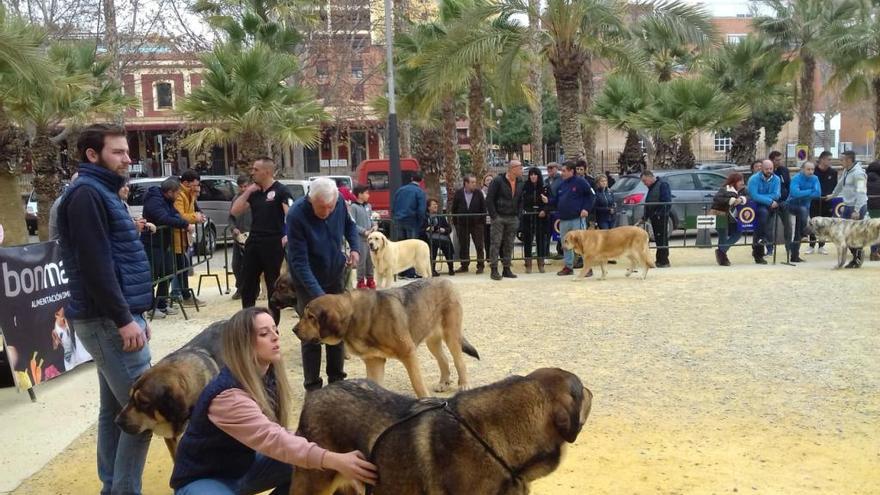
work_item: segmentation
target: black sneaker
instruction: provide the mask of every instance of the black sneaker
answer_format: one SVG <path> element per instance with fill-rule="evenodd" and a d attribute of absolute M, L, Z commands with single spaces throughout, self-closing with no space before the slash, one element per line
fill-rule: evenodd
<path fill-rule="evenodd" d="M 502 280 L 502 275 L 498 272 L 497 268 L 493 268 L 491 271 L 490 278 L 493 280 L 499 281 Z"/>
<path fill-rule="evenodd" d="M 855 260 L 853 260 L 844 267 L 846 269 L 854 269 L 862 267 L 860 266 L 862 265 Z"/>
<path fill-rule="evenodd" d="M 656 268 L 668 268 L 671 266 L 669 262 L 661 263 L 659 262 L 655 264 L 656 266 Z"/>
<path fill-rule="evenodd" d="M 798 256 L 796 256 L 791 258 L 790 262 L 795 263 L 802 263 L 806 262 L 806 260 Z"/>
<path fill-rule="evenodd" d="M 502 277 L 505 278 L 514 278 L 512 279 L 519 278 L 514 274 L 509 267 L 505 267 L 503 268 Z"/>
<path fill-rule="evenodd" d="M 574 272 L 572 268 L 567 267 L 563 267 L 563 269 L 558 272 L 557 273 L 558 276 L 565 276 L 572 275 Z"/>
<path fill-rule="evenodd" d="M 764 265 L 768 264 L 766 260 L 762 257 L 755 257 L 754 259 L 756 264 Z"/>

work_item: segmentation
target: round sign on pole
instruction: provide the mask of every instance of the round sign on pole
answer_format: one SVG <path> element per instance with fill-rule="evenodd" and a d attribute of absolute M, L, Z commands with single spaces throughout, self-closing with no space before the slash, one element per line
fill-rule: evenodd
<path fill-rule="evenodd" d="M 802 165 L 803 163 L 807 161 L 809 154 L 809 147 L 805 145 L 797 145 L 796 148 L 796 153 L 795 153 L 798 165 Z"/>

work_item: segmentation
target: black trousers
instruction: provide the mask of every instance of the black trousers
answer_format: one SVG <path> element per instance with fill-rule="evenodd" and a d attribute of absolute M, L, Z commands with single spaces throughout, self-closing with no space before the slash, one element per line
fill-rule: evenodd
<path fill-rule="evenodd" d="M 331 345 L 307 343 L 301 342 L 301 350 L 304 380 L 303 384 L 306 391 L 320 389 L 323 385 L 320 370 L 322 358 L 321 349 L 325 346 L 327 355 L 326 372 L 329 383 L 346 379 L 344 364 L 345 359 L 344 344 Z M 311 297 L 305 287 L 294 278 L 293 285 L 297 297 L 296 312 L 301 318 L 305 307 L 315 297 Z M 323 287 L 326 294 L 343 294 L 343 275 L 340 274 L 338 282 L 329 287 Z"/>
<path fill-rule="evenodd" d="M 240 244 L 234 241 L 232 249 L 232 270 L 235 277 L 235 286 L 237 291 L 241 289 L 241 285 L 243 277 L 243 265 L 244 247 Z"/>
<path fill-rule="evenodd" d="M 472 239 L 476 250 L 477 264 L 478 269 L 484 267 L 485 257 L 485 233 L 487 230 L 484 223 L 469 222 L 464 222 L 456 227 L 459 255 L 462 267 L 468 267 L 470 262 L 470 245 Z M 480 218 L 481 222 L 484 220 Z"/>
<path fill-rule="evenodd" d="M 669 264 L 669 237 L 667 215 L 663 214 L 658 214 L 650 217 L 651 226 L 654 234 L 656 249 L 656 257 L 655 259 L 657 264 Z"/>
<path fill-rule="evenodd" d="M 437 236 L 424 239 L 429 243 L 430 249 L 430 254 L 432 270 L 434 270 L 438 251 L 442 252 L 450 271 L 453 271 L 454 248 L 451 240 L 448 236 Z"/>
<path fill-rule="evenodd" d="M 284 249 L 279 238 L 259 238 L 249 237 L 245 245 L 242 268 L 242 280 L 240 286 L 242 308 L 254 307 L 259 293 L 259 277 L 263 276 L 268 292 L 267 297 L 271 302 L 275 283 L 280 274 L 280 270 L 284 257 Z M 280 322 L 280 309 L 273 307 L 270 301 L 269 308 L 277 326 Z"/>
<path fill-rule="evenodd" d="M 524 257 L 528 260 L 535 256 L 541 259 L 546 259 L 549 255 L 549 217 L 541 218 L 536 214 L 523 215 L 522 221 Z M 533 256 L 532 247 L 534 244 L 536 252 Z"/>

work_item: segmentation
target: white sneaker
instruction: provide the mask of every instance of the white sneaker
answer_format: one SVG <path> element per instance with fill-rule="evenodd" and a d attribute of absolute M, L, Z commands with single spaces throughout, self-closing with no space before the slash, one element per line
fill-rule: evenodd
<path fill-rule="evenodd" d="M 804 254 L 807 255 L 815 254 L 814 253 L 815 251 L 813 247 L 809 247 L 809 248 L 805 250 Z"/>
<path fill-rule="evenodd" d="M 823 246 L 824 247 L 819 247 L 818 252 L 822 255 L 828 255 L 829 253 L 827 249 Z"/>

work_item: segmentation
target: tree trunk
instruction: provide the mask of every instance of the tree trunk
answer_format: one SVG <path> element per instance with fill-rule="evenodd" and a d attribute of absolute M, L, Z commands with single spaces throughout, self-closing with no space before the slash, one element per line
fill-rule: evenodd
<path fill-rule="evenodd" d="M 484 121 L 484 99 L 480 66 L 478 64 L 475 68 L 475 73 L 470 82 L 468 99 L 469 121 L 469 139 L 470 143 L 473 172 L 477 177 L 483 177 L 487 172 L 487 146 Z"/>
<path fill-rule="evenodd" d="M 874 134 L 875 132 L 874 141 L 874 158 L 880 160 L 880 78 L 874 78 L 872 81 L 872 88 L 874 95 Z"/>
<path fill-rule="evenodd" d="M 695 157 L 692 150 L 692 137 L 688 135 L 682 137 L 674 158 L 675 168 L 690 169 L 694 167 L 695 163 Z"/>
<path fill-rule="evenodd" d="M 457 187 L 460 181 L 460 165 L 457 151 L 458 147 L 456 124 L 455 103 L 454 98 L 446 97 L 442 103 L 441 109 L 442 115 L 442 130 L 441 145 L 443 160 L 443 168 L 447 191 L 448 198 L 452 198 Z"/>
<path fill-rule="evenodd" d="M 646 168 L 644 157 L 641 150 L 640 141 L 637 131 L 631 129 L 628 130 L 624 149 L 618 159 L 619 171 L 620 175 L 639 173 Z"/>
<path fill-rule="evenodd" d="M 814 57 L 806 54 L 803 58 L 803 67 L 800 79 L 800 86 L 798 110 L 798 144 L 805 145 L 811 150 L 813 146 L 814 124 L 814 115 L 813 111 L 814 103 L 814 86 L 816 67 L 816 61 Z"/>
<path fill-rule="evenodd" d="M 30 144 L 31 154 L 33 162 L 34 174 L 33 184 L 37 199 L 38 221 L 38 233 L 40 241 L 45 241 L 49 240 L 48 224 L 50 209 L 55 200 L 61 192 L 61 185 L 57 169 L 58 153 L 57 147 L 49 140 L 48 132 L 44 129 L 38 129 L 34 138 Z"/>
<path fill-rule="evenodd" d="M 593 56 L 587 55 L 581 69 L 579 77 L 580 87 L 580 97 L 581 109 L 580 113 L 588 117 L 592 116 L 594 90 L 593 73 L 591 65 Z M 595 126 L 591 125 L 586 125 L 582 130 L 583 135 L 584 153 L 584 157 L 590 166 L 595 167 L 596 163 L 595 144 L 596 144 L 595 133 Z"/>
<path fill-rule="evenodd" d="M 759 129 L 757 129 L 754 119 L 750 117 L 731 130 L 732 145 L 730 151 L 730 160 L 738 165 L 742 165 L 749 166 L 755 159 L 757 148 L 757 144 L 759 137 Z"/>
<path fill-rule="evenodd" d="M 7 120 L 4 111 L 0 107 L 0 223 L 4 230 L 3 246 L 10 246 L 26 244 L 28 240 L 25 217 L 25 208 L 23 204 L 19 184 L 20 169 L 19 165 L 24 139 L 20 131 Z"/>
<path fill-rule="evenodd" d="M 122 69 L 119 57 L 119 41 L 116 18 L 115 0 L 102 0 L 102 4 L 105 27 L 104 39 L 111 68 L 108 72 L 110 78 L 118 87 L 122 88 Z M 119 110 L 114 117 L 114 121 L 118 124 L 122 124 L 124 117 L 124 110 Z"/>
<path fill-rule="evenodd" d="M 578 73 L 561 68 L 557 68 L 554 64 L 554 78 L 556 86 L 561 142 L 566 160 L 570 160 L 583 155 L 583 142 L 579 119 L 579 86 Z"/>
<path fill-rule="evenodd" d="M 253 162 L 259 157 L 267 154 L 265 142 L 259 136 L 252 134 L 243 134 L 238 142 L 238 160 L 243 161 L 238 165 L 238 174 L 243 175 L 250 175 L 250 168 Z"/>
<path fill-rule="evenodd" d="M 412 137 L 413 127 L 411 119 L 401 119 L 399 122 L 399 147 L 400 157 L 404 158 L 413 156 L 412 145 Z"/>
<path fill-rule="evenodd" d="M 535 98 L 535 103 L 531 109 L 530 122 L 530 129 L 531 163 L 538 165 L 543 165 L 545 161 L 543 153 L 543 125 L 542 121 L 543 111 L 542 97 L 543 93 L 542 68 L 543 58 L 541 54 L 540 31 L 540 0 L 529 0 L 529 49 L 532 62 L 529 67 L 529 87 Z"/>
<path fill-rule="evenodd" d="M 439 181 L 443 157 L 442 144 L 442 137 L 439 130 L 432 128 L 415 128 L 413 135 L 413 150 L 419 164 L 426 186 L 428 198 L 441 199 Z"/>
<path fill-rule="evenodd" d="M 301 180 L 305 178 L 304 147 L 299 144 L 294 144 L 292 150 L 292 155 L 291 157 L 293 178 Z"/>
<path fill-rule="evenodd" d="M 678 142 L 674 139 L 669 139 L 665 138 L 658 133 L 653 136 L 654 147 L 653 168 L 658 169 L 665 169 L 678 168 L 675 163 L 678 147 Z"/>
<path fill-rule="evenodd" d="M 831 122 L 833 114 L 827 106 L 823 115 L 823 135 L 822 142 L 823 150 L 829 150 L 831 146 Z"/>

